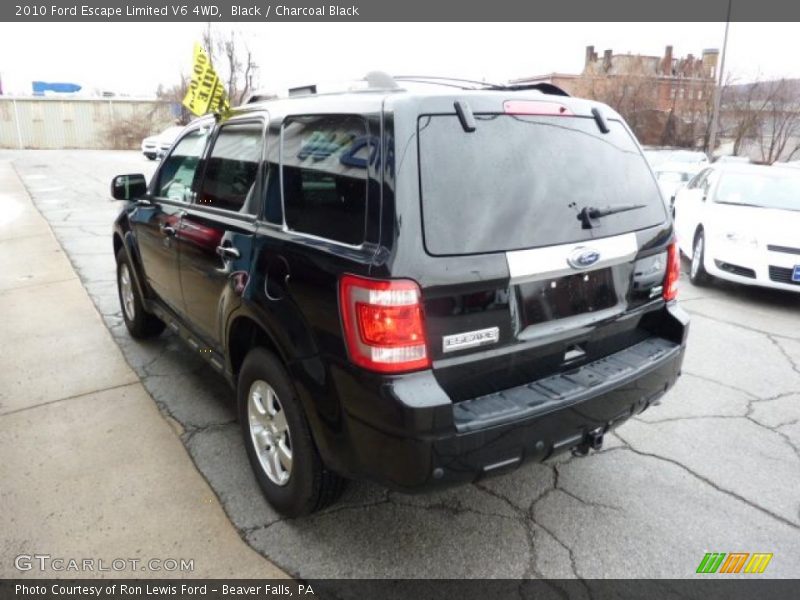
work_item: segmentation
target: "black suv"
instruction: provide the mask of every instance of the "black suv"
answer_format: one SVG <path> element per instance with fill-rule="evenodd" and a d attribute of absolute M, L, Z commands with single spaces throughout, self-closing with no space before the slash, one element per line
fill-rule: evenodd
<path fill-rule="evenodd" d="M 672 223 L 639 145 L 621 117 L 605 105 L 557 94 L 557 90 L 494 88 L 489 89 L 431 88 L 424 93 L 396 88 L 290 98 L 246 104 L 224 120 L 203 117 L 185 128 L 147 186 L 143 175 L 121 175 L 112 181 L 113 198 L 129 201 L 115 223 L 113 240 L 124 319 L 132 337 L 156 336 L 168 325 L 236 388 L 243 438 L 258 482 L 271 505 L 286 515 L 309 514 L 336 499 L 346 478 L 366 477 L 407 492 L 474 480 L 570 449 L 581 454 L 602 444 L 604 433 L 658 401 L 680 374 L 689 321 L 675 301 L 679 268 Z"/>

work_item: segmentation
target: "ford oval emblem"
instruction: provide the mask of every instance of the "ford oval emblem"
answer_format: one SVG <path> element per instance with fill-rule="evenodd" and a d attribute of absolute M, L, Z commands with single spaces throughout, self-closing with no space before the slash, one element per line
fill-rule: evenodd
<path fill-rule="evenodd" d="M 579 247 L 574 249 L 567 259 L 568 264 L 575 269 L 585 269 L 597 263 L 600 258 L 599 252 L 590 248 L 584 247 Z"/>

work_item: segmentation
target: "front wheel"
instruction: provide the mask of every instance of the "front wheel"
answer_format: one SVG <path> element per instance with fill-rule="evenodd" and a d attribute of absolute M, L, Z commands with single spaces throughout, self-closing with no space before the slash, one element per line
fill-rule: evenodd
<path fill-rule="evenodd" d="M 303 409 L 288 375 L 276 357 L 264 348 L 255 348 L 246 355 L 240 372 L 237 389 L 238 413 L 247 454 L 258 483 L 266 499 L 281 514 L 291 517 L 306 515 L 323 508 L 336 500 L 344 489 L 345 480 L 326 468 L 315 446 Z"/>
<path fill-rule="evenodd" d="M 690 265 L 690 279 L 693 284 L 697 286 L 705 286 L 711 283 L 712 277 L 706 270 L 704 265 L 705 261 L 705 247 L 704 232 L 701 228 L 695 236 L 692 259 Z"/>

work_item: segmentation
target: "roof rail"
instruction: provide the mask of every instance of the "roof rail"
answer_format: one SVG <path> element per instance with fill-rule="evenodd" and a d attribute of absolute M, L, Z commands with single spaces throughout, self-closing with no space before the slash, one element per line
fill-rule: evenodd
<path fill-rule="evenodd" d="M 562 88 L 550 83 L 520 84 L 499 84 L 490 82 L 442 76 L 410 75 L 392 76 L 382 71 L 370 71 L 361 81 L 366 82 L 367 90 L 400 90 L 399 82 L 418 83 L 450 87 L 465 90 L 514 91 L 535 90 L 547 95 L 570 96 Z M 289 89 L 288 94 L 289 98 L 317 94 L 317 84 L 303 86 Z M 277 95 L 271 92 L 254 91 L 242 104 L 248 104 L 268 100 L 277 99 Z M 331 93 L 340 93 L 357 90 L 352 89 L 337 91 Z"/>
<path fill-rule="evenodd" d="M 403 76 L 394 76 L 395 80 L 446 86 L 455 87 L 462 89 L 503 89 L 507 86 L 488 82 L 468 79 L 439 76 L 413 75 L 407 75 Z M 462 84 L 469 84 L 468 86 Z"/>
<path fill-rule="evenodd" d="M 561 88 L 551 83 L 521 84 L 500 84 L 483 81 L 447 77 L 429 76 L 413 76 L 398 76 L 394 78 L 396 80 L 423 83 L 428 83 L 434 85 L 443 85 L 468 90 L 476 89 L 493 90 L 521 91 L 528 90 L 536 90 L 548 95 L 570 96 L 567 92 Z M 459 84 L 470 84 L 469 86 Z"/>

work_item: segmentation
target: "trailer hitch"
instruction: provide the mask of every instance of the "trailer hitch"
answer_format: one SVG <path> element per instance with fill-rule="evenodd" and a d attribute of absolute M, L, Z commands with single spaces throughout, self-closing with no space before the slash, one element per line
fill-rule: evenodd
<path fill-rule="evenodd" d="M 599 427 L 586 433 L 585 437 L 581 443 L 572 448 L 572 454 L 576 456 L 584 456 L 588 454 L 590 450 L 598 451 L 602 448 L 604 437 L 604 428 Z"/>

